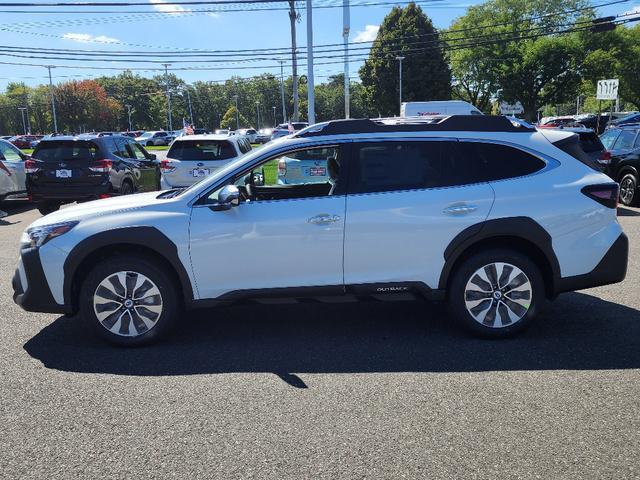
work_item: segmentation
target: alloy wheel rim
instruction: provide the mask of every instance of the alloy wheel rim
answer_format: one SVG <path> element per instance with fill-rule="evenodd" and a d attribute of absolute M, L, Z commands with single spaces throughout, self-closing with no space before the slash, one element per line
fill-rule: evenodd
<path fill-rule="evenodd" d="M 494 328 L 503 328 L 514 324 L 522 320 L 530 308 L 532 296 L 532 285 L 526 274 L 520 269 L 512 264 L 497 262 L 482 266 L 471 276 L 465 288 L 465 306 L 468 312 L 475 321 L 487 327 Z"/>
<path fill-rule="evenodd" d="M 126 337 L 136 337 L 146 333 L 155 327 L 163 311 L 163 301 L 161 293 L 156 284 L 146 276 L 137 272 L 129 271 L 121 271 L 108 275 L 97 287 L 94 293 L 93 300 L 94 311 L 100 324 L 110 332 L 116 335 Z"/>
<path fill-rule="evenodd" d="M 630 178 L 625 178 L 620 186 L 620 194 L 621 198 L 624 203 L 628 203 L 633 197 L 634 193 L 633 183 Z"/>

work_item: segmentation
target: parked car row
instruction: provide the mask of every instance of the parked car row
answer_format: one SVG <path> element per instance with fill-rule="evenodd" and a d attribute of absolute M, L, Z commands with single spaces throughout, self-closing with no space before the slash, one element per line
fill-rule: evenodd
<path fill-rule="evenodd" d="M 582 127 L 592 129 L 599 134 L 603 133 L 608 127 L 619 126 L 640 122 L 640 112 L 614 112 L 616 113 L 588 114 L 549 117 L 543 117 L 537 124 L 538 128 L 555 128 Z"/>

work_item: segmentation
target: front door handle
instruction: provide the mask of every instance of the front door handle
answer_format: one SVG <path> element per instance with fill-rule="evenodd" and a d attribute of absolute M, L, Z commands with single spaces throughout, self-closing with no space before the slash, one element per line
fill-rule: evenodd
<path fill-rule="evenodd" d="M 464 203 L 460 203 L 458 204 L 454 204 L 444 209 L 443 212 L 445 214 L 455 216 L 460 216 L 469 214 L 474 212 L 479 208 L 475 205 L 472 205 Z"/>
<path fill-rule="evenodd" d="M 339 221 L 341 217 L 337 215 L 323 214 L 319 214 L 308 219 L 308 223 L 317 225 L 321 225 L 325 224 L 334 223 Z"/>

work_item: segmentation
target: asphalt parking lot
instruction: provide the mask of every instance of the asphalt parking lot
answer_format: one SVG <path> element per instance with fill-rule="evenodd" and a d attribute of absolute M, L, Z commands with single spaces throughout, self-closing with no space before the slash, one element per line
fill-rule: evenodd
<path fill-rule="evenodd" d="M 185 315 L 183 328 L 168 342 L 136 350 L 109 347 L 85 333 L 77 318 L 23 312 L 12 302 L 10 281 L 16 262 L 20 232 L 40 214 L 23 203 L 6 207 L 10 215 L 0 221 L 0 470 L 2 478 L 257 478 L 261 479 L 374 478 L 638 478 L 640 474 L 640 293 L 640 210 L 620 209 L 620 220 L 632 243 L 628 276 L 625 283 L 561 296 L 538 322 L 521 337 L 504 341 L 486 341 L 469 338 L 451 326 L 443 309 L 420 302 L 325 305 L 308 304 L 230 307 Z"/>

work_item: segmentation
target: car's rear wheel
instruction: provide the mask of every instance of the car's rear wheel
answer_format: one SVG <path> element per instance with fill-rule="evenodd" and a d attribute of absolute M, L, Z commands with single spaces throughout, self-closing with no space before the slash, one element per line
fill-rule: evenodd
<path fill-rule="evenodd" d="M 179 308 L 175 285 L 167 271 L 151 259 L 143 256 L 124 255 L 109 258 L 96 265 L 87 276 L 81 287 L 80 310 L 82 320 L 97 334 L 111 343 L 124 346 L 135 346 L 154 342 L 166 334 L 174 325 Z"/>
<path fill-rule="evenodd" d="M 46 215 L 48 214 L 56 211 L 60 209 L 61 203 L 57 202 L 40 202 L 36 205 L 38 210 L 42 215 Z"/>
<path fill-rule="evenodd" d="M 631 206 L 637 204 L 637 191 L 638 181 L 636 177 L 633 173 L 626 173 L 621 177 L 619 182 L 620 186 L 620 192 L 619 197 L 620 203 L 627 206 Z"/>
<path fill-rule="evenodd" d="M 461 325 L 477 335 L 492 338 L 506 337 L 521 331 L 529 325 L 541 307 L 544 300 L 544 283 L 539 268 L 526 256 L 511 250 L 492 249 L 484 252 L 478 253 L 466 259 L 455 271 L 448 294 L 449 308 Z"/>
<path fill-rule="evenodd" d="M 128 195 L 133 193 L 134 191 L 133 187 L 130 181 L 123 181 L 123 182 L 120 189 L 120 194 L 123 195 Z"/>

